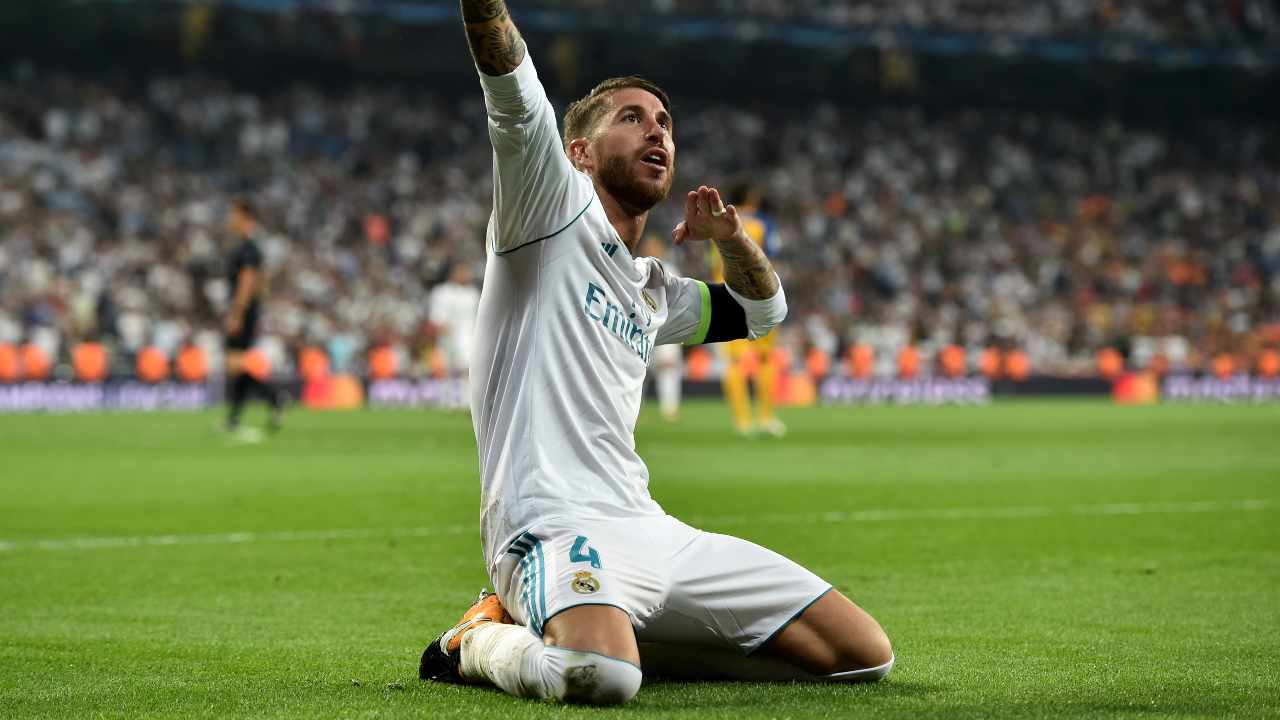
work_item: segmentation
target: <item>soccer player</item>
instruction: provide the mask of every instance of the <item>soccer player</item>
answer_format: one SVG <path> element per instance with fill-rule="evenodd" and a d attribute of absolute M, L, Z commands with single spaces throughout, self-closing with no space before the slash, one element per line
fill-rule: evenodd
<path fill-rule="evenodd" d="M 259 230 L 258 218 L 255 209 L 247 200 L 240 198 L 232 201 L 226 224 L 234 240 L 234 246 L 228 261 L 228 281 L 231 292 L 230 306 L 224 321 L 228 412 L 226 427 L 230 432 L 239 430 L 243 406 L 250 395 L 256 394 L 266 400 L 270 406 L 269 429 L 280 430 L 283 399 L 275 388 L 253 376 L 245 366 L 245 353 L 254 345 L 265 288 L 262 266 L 262 252 L 256 240 Z"/>
<path fill-rule="evenodd" d="M 471 282 L 473 274 L 469 264 L 456 261 L 451 268 L 447 281 L 438 285 L 432 290 L 429 301 L 429 320 L 441 330 L 440 344 L 450 376 L 462 382 L 463 388 L 467 387 L 469 372 L 469 362 L 479 301 L 479 291 Z"/>
<path fill-rule="evenodd" d="M 684 220 L 673 230 L 673 241 L 710 240 L 724 257 L 726 285 L 710 285 L 680 276 L 653 258 L 633 257 L 651 208 L 668 196 L 674 171 L 676 125 L 665 92 L 636 76 L 606 80 L 567 110 L 563 138 L 525 45 L 502 0 L 461 0 L 466 33 L 484 91 L 495 170 L 494 207 L 487 230 L 487 260 L 472 366 L 472 413 L 482 477 L 481 521 L 484 552 L 496 595 L 484 595 L 459 623 L 426 647 L 420 666 L 421 678 L 493 684 L 512 695 L 604 705 L 629 701 L 641 687 L 642 647 L 679 648 L 674 671 L 715 654 L 721 675 L 848 681 L 879 680 L 894 664 L 890 643 L 877 621 L 816 575 L 776 553 L 741 539 L 699 531 L 666 514 L 648 493 L 648 470 L 635 451 L 634 434 L 646 366 L 656 344 L 699 343 L 763 336 L 785 316 L 786 306 L 778 278 L 758 245 L 745 236 L 737 209 L 724 206 L 716 189 L 703 186 L 685 195 Z"/>
<path fill-rule="evenodd" d="M 776 383 L 778 370 L 770 360 L 777 332 L 771 331 L 759 339 L 740 339 L 728 341 L 720 346 L 725 360 L 725 368 L 722 378 L 722 388 L 732 413 L 735 430 L 741 435 L 748 436 L 763 433 L 777 437 L 785 436 L 786 426 L 775 416 L 772 396 Z M 742 199 L 738 206 L 745 234 L 770 255 L 774 244 L 772 223 L 762 209 L 759 194 L 751 189 L 737 194 Z M 723 282 L 724 272 L 723 261 L 713 245 L 711 251 L 712 281 Z M 747 364 L 754 367 L 755 407 L 758 416 L 753 419 L 751 398 L 748 386 Z"/>

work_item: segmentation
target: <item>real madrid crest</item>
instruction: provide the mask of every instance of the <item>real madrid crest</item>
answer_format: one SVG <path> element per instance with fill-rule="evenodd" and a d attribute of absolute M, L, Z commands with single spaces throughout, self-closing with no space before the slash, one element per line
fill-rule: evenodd
<path fill-rule="evenodd" d="M 576 593 L 583 594 L 589 594 L 597 592 L 600 587 L 599 581 L 588 571 L 576 572 L 571 583 L 572 588 Z"/>

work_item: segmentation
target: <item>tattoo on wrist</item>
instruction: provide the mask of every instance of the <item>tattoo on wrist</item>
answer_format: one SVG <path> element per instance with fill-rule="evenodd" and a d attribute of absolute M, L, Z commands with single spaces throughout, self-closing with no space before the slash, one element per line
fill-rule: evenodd
<path fill-rule="evenodd" d="M 483 73 L 493 76 L 507 74 L 520 65 L 526 55 L 526 47 L 521 35 L 511 20 L 503 0 L 462 0 L 462 8 L 468 44 L 477 66 Z"/>
<path fill-rule="evenodd" d="M 760 247 L 750 240 L 733 239 L 716 243 L 722 258 L 726 284 L 742 296 L 752 300 L 763 300 L 774 296 L 779 288 L 778 280 L 769 261 Z"/>
<path fill-rule="evenodd" d="M 489 75 L 503 75 L 515 69 L 523 59 L 526 51 L 526 46 L 517 29 L 512 25 L 501 26 L 496 25 L 482 30 L 468 28 L 467 33 L 473 56 L 479 69 Z"/>
<path fill-rule="evenodd" d="M 504 0 L 461 0 L 464 23 L 482 23 L 497 19 L 502 19 L 507 13 Z"/>

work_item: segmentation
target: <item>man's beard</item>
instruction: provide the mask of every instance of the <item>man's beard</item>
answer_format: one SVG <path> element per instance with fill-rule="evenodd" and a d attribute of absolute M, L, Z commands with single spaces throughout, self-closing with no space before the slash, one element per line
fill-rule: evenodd
<path fill-rule="evenodd" d="M 665 182 L 659 185 L 642 181 L 636 177 L 633 160 L 621 154 L 616 154 L 607 158 L 600 168 L 599 173 L 600 181 L 604 188 L 628 209 L 638 212 L 646 212 L 668 197 L 674 175 L 674 167 L 669 167 L 666 174 Z"/>

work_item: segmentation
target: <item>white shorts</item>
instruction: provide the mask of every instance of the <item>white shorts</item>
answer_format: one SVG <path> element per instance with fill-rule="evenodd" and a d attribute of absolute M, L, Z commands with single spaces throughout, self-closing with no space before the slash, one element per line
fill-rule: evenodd
<path fill-rule="evenodd" d="M 469 369 L 469 355 L 471 342 L 469 338 L 458 338 L 446 336 L 441 344 L 441 348 L 448 371 L 452 374 L 463 374 Z"/>
<path fill-rule="evenodd" d="M 715 645 L 750 653 L 763 645 L 833 586 L 789 559 L 743 539 L 697 530 L 668 515 L 622 519 L 551 519 L 528 529 L 515 540 L 493 569 L 491 579 L 504 605 L 516 621 L 541 637 L 547 620 L 574 606 L 594 604 L 616 606 L 629 615 L 640 642 Z"/>

